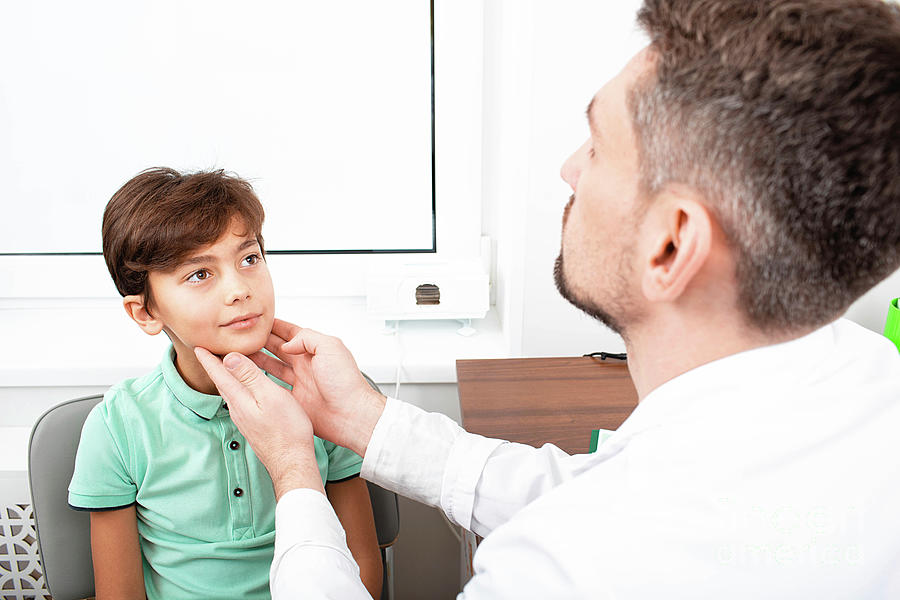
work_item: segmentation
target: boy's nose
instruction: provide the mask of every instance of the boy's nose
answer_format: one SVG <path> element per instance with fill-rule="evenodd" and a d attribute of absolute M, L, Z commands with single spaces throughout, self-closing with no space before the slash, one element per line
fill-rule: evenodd
<path fill-rule="evenodd" d="M 251 296 L 251 288 L 247 282 L 240 277 L 234 277 L 230 282 L 227 298 L 227 302 L 229 305 L 237 302 L 249 300 Z"/>
<path fill-rule="evenodd" d="M 230 295 L 229 304 L 233 304 L 240 301 L 245 301 L 250 299 L 250 294 L 249 290 L 235 291 Z"/>

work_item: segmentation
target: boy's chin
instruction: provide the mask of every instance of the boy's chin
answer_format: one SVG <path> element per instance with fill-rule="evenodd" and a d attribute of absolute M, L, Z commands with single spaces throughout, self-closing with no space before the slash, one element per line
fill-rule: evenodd
<path fill-rule="evenodd" d="M 225 348 L 221 354 L 223 356 L 229 353 L 234 352 L 242 354 L 248 356 L 253 354 L 261 350 L 265 346 L 262 344 L 246 344 Z"/>
<path fill-rule="evenodd" d="M 248 356 L 261 350 L 264 346 L 266 340 L 252 340 L 248 339 L 238 343 L 228 344 L 221 344 L 214 348 L 208 348 L 212 353 L 220 356 L 224 356 L 232 352 L 239 353 Z"/>

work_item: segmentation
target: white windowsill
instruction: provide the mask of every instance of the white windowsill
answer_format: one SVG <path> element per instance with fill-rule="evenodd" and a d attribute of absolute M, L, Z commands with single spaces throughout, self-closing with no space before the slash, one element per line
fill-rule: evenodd
<path fill-rule="evenodd" d="M 126 317 L 119 301 L 115 299 L 54 301 L 22 299 L 0 302 L 0 329 L 3 339 L 0 349 L 0 387 L 107 386 L 126 378 L 140 376 L 155 367 L 168 343 L 164 336 L 147 337 Z M 495 311 L 491 311 L 486 318 L 471 322 L 477 333 L 469 338 L 456 334 L 460 323 L 453 321 L 407 321 L 400 323 L 400 335 L 382 335 L 383 322 L 366 314 L 365 297 L 339 298 L 281 298 L 277 300 L 277 314 L 282 318 L 341 338 L 354 355 L 361 369 L 379 383 L 394 383 L 398 364 L 402 358 L 401 381 L 405 383 L 451 383 L 456 381 L 455 360 L 462 358 L 502 358 L 509 355 L 509 350 Z"/>

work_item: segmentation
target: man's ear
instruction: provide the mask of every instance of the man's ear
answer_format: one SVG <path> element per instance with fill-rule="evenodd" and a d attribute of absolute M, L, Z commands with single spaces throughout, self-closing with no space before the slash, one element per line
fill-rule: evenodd
<path fill-rule="evenodd" d="M 158 335 L 163 329 L 164 323 L 151 315 L 147 308 L 144 297 L 140 295 L 128 295 L 123 298 L 123 307 L 130 318 L 135 321 L 142 330 L 149 335 Z"/>
<path fill-rule="evenodd" d="M 642 290 L 646 298 L 651 301 L 670 302 L 681 296 L 704 265 L 710 255 L 713 233 L 713 222 L 709 211 L 696 195 L 689 190 L 663 190 L 653 201 L 653 206 L 647 222 L 649 239 L 648 251 L 644 254 L 646 262 L 642 279 Z"/>

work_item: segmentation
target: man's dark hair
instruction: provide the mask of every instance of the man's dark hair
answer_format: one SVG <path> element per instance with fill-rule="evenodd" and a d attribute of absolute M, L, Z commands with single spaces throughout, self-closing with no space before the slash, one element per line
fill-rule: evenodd
<path fill-rule="evenodd" d="M 656 71 L 637 84 L 628 96 L 639 148 L 642 190 L 649 195 L 670 183 L 684 183 L 703 193 L 734 250 L 740 302 L 750 324 L 766 331 L 801 329 L 823 324 L 840 315 L 853 301 L 900 266 L 900 8 L 879 0 L 645 0 L 637 21 L 650 36 Z"/>
<path fill-rule="evenodd" d="M 105 209 L 102 226 L 103 255 L 117 289 L 122 296 L 134 294 L 142 295 L 147 303 L 151 300 L 147 276 L 150 270 L 168 271 L 175 268 L 194 251 L 215 241 L 226 232 L 234 219 L 238 220 L 250 235 L 255 236 L 264 252 L 261 230 L 264 219 L 263 207 L 248 182 L 222 170 L 183 174 L 171 168 L 157 167 L 143 171 L 124 184 L 112 197 Z"/>

